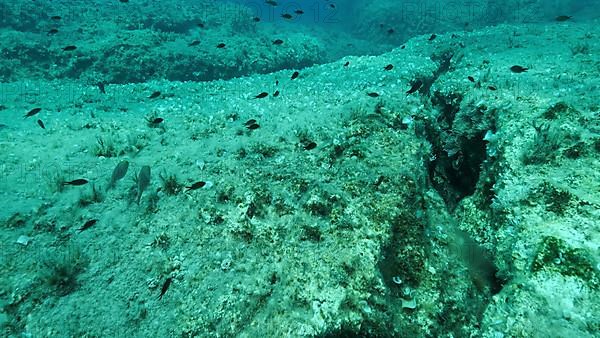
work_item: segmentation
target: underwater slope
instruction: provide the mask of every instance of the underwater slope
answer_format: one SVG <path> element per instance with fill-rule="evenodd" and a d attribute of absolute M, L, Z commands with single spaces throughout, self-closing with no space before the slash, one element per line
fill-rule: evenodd
<path fill-rule="evenodd" d="M 9 201 L 0 211 L 1 229 L 0 326 L 4 335 L 61 336 L 374 336 L 592 336 L 598 327 L 598 260 L 600 116 L 597 92 L 599 63 L 598 24 L 568 24 L 504 26 L 472 32 L 417 37 L 389 53 L 375 57 L 350 58 L 302 70 L 294 77 L 294 70 L 209 83 L 156 82 L 106 86 L 103 95 L 96 86 L 64 81 L 24 81 L 6 84 L 0 131 L 2 200 Z M 113 171 L 124 159 L 130 163 L 122 179 L 123 169 Z M 112 178 L 115 187 L 105 190 Z"/>
<path fill-rule="evenodd" d="M 332 55 L 340 55 L 342 47 L 327 42 L 340 36 L 322 29 L 316 29 L 277 16 L 262 20 L 255 15 L 273 7 L 266 4 L 257 8 L 217 1 L 199 1 L 177 6 L 159 1 L 120 1 L 91 0 L 84 2 L 36 2 L 12 1 L 0 3 L 0 36 L 3 42 L 0 48 L 3 57 L 0 61 L 0 81 L 9 82 L 33 76 L 49 80 L 58 79 L 74 79 L 91 84 L 99 82 L 120 84 L 165 79 L 175 81 L 205 81 L 231 78 L 257 73 L 268 73 L 294 66 L 303 67 L 332 60 Z M 349 43 L 356 43 L 355 39 L 345 36 Z"/>

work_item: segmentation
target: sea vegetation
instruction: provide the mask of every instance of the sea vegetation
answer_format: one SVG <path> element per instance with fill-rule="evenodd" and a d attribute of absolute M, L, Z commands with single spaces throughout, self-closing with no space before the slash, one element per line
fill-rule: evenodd
<path fill-rule="evenodd" d="M 160 179 L 162 184 L 162 191 L 167 195 L 172 196 L 177 194 L 181 192 L 183 185 L 178 182 L 177 177 L 175 174 L 160 173 L 159 176 Z"/>
<path fill-rule="evenodd" d="M 95 203 L 101 203 L 104 199 L 104 195 L 100 190 L 96 188 L 95 184 L 91 183 L 91 191 L 88 193 L 82 193 L 79 198 L 78 205 L 81 207 L 85 207 Z"/>
<path fill-rule="evenodd" d="M 598 288 L 600 285 L 600 281 L 597 268 L 594 263 L 589 259 L 590 255 L 585 249 L 570 247 L 564 240 L 552 236 L 548 236 L 543 239 L 539 246 L 531 267 L 532 272 L 537 272 L 543 270 L 548 270 L 557 272 L 565 276 L 572 276 L 577 277 L 588 283 L 591 288 Z"/>
<path fill-rule="evenodd" d="M 49 190 L 54 193 L 58 192 L 58 193 L 62 192 L 65 186 L 64 184 L 66 180 L 65 176 L 62 171 L 58 170 L 56 170 L 56 171 L 44 173 L 43 177 Z"/>
<path fill-rule="evenodd" d="M 164 232 L 159 233 L 161 234 L 156 235 L 156 236 L 150 245 L 151 247 L 158 248 L 165 250 L 169 248 L 171 241 L 169 235 Z"/>
<path fill-rule="evenodd" d="M 262 142 L 255 142 L 257 143 L 253 143 L 250 147 L 250 151 L 255 154 L 257 154 L 263 158 L 269 158 L 273 157 L 277 153 L 279 149 L 276 146 Z"/>
<path fill-rule="evenodd" d="M 147 203 L 146 210 L 145 210 L 147 214 L 153 214 L 157 212 L 158 212 L 159 208 L 158 204 L 160 200 L 160 197 L 156 191 L 151 191 L 147 196 Z"/>
<path fill-rule="evenodd" d="M 565 140 L 564 132 L 555 124 L 547 123 L 543 123 L 539 125 L 534 125 L 536 132 L 528 147 L 522 155 L 522 162 L 527 165 L 536 164 L 543 164 L 551 162 L 558 154 L 558 152 Z"/>
<path fill-rule="evenodd" d="M 578 43 L 570 47 L 572 55 L 574 56 L 580 54 L 585 55 L 590 53 L 590 48 L 589 44 L 585 43 Z"/>
<path fill-rule="evenodd" d="M 61 252 L 54 252 L 48 255 L 45 255 L 41 262 L 39 276 L 44 285 L 50 288 L 58 296 L 65 296 L 76 290 L 78 286 L 78 277 L 87 267 L 90 262 L 77 246 L 69 246 Z"/>
<path fill-rule="evenodd" d="M 554 120 L 562 116 L 571 111 L 575 110 L 572 108 L 564 102 L 561 101 L 556 103 L 547 109 L 542 115 L 543 118 L 549 120 Z"/>
<path fill-rule="evenodd" d="M 27 216 L 17 212 L 18 213 L 15 213 L 9 218 L 4 222 L 2 223 L 3 227 L 8 228 L 19 228 L 24 226 L 27 224 L 28 218 Z"/>
<path fill-rule="evenodd" d="M 99 157 L 104 157 L 109 158 L 118 156 L 119 154 L 116 148 L 115 143 L 112 138 L 108 138 L 98 137 L 94 151 L 94 154 Z"/>

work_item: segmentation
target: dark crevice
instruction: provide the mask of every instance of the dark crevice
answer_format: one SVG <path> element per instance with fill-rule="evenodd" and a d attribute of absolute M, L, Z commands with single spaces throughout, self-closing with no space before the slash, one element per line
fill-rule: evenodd
<path fill-rule="evenodd" d="M 454 55 L 454 53 L 450 51 L 446 51 L 439 55 L 433 55 L 430 57 L 432 61 L 436 62 L 438 64 L 438 68 L 435 70 L 431 76 L 425 76 L 415 79 L 412 84 L 419 82 L 422 84 L 418 91 L 421 95 L 426 96 L 430 96 L 431 87 L 437 80 L 442 74 L 446 73 L 451 70 L 451 61 Z"/>
<path fill-rule="evenodd" d="M 486 132 L 482 131 L 469 135 L 459 135 L 454 131 L 455 117 L 459 112 L 462 95 L 456 93 L 444 94 L 437 92 L 431 98 L 432 105 L 438 110 L 439 114 L 435 123 L 431 123 L 425 126 L 425 134 L 432 147 L 431 155 L 427 164 L 427 168 L 430 182 L 442 197 L 449 209 L 453 210 L 463 198 L 471 195 L 475 192 L 480 175 L 482 164 L 486 157 L 486 144 L 483 138 Z"/>

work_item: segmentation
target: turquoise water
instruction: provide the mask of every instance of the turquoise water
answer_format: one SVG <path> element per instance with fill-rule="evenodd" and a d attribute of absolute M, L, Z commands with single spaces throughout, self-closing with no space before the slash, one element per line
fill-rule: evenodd
<path fill-rule="evenodd" d="M 423 2 L 409 1 L 146 1 L 0 1 L 0 196 L 0 337 L 597 337 L 599 332 L 600 242 L 600 33 L 598 1 Z"/>

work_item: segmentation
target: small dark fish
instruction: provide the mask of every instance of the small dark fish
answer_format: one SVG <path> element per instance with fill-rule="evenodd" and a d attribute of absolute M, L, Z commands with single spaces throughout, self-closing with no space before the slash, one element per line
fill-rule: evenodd
<path fill-rule="evenodd" d="M 407 46 L 403 45 L 399 48 L 401 49 L 405 49 L 405 47 Z"/>
<path fill-rule="evenodd" d="M 288 20 L 293 18 L 293 16 L 292 15 L 288 13 L 283 13 L 285 14 L 281 14 L 281 17 Z"/>
<path fill-rule="evenodd" d="M 247 126 L 247 127 L 251 125 L 256 123 L 258 121 L 255 119 L 251 119 L 245 122 L 245 126 Z"/>
<path fill-rule="evenodd" d="M 380 96 L 381 95 L 375 92 L 371 92 L 366 94 L 369 96 L 375 98 Z"/>
<path fill-rule="evenodd" d="M 216 47 L 220 49 L 225 48 L 226 46 L 226 44 L 224 43 L 219 43 Z"/>
<path fill-rule="evenodd" d="M 429 38 L 428 41 L 434 41 L 432 40 L 436 39 L 437 35 L 436 34 L 432 34 Z"/>
<path fill-rule="evenodd" d="M 170 277 L 166 279 L 161 289 L 161 292 L 158 298 L 160 301 L 170 286 L 172 282 L 172 277 Z"/>
<path fill-rule="evenodd" d="M 137 177 L 137 204 L 139 205 L 143 191 L 149 186 L 151 177 L 151 172 L 150 167 L 146 165 L 142 167 Z"/>
<path fill-rule="evenodd" d="M 200 44 L 200 40 L 193 40 L 192 42 L 187 45 L 189 46 L 195 46 Z"/>
<path fill-rule="evenodd" d="M 60 16 L 52 16 L 51 19 L 55 21 L 59 21 L 63 18 Z"/>
<path fill-rule="evenodd" d="M 266 0 L 265 3 L 270 5 L 272 6 L 276 6 L 279 4 L 276 1 L 272 0 Z"/>
<path fill-rule="evenodd" d="M 37 122 L 38 125 L 43 129 L 45 129 L 45 126 L 42 120 L 38 119 Z"/>
<path fill-rule="evenodd" d="M 68 45 L 70 46 L 66 46 L 61 49 L 64 51 L 73 51 L 77 49 L 77 47 L 73 45 Z"/>
<path fill-rule="evenodd" d="M 304 149 L 307 150 L 311 150 L 316 148 L 317 144 L 314 142 L 312 141 L 310 142 L 305 145 L 304 144 Z"/>
<path fill-rule="evenodd" d="M 93 219 L 89 220 L 82 226 L 77 230 L 80 232 L 81 232 L 88 229 L 97 223 L 98 220 L 96 219 Z"/>
<path fill-rule="evenodd" d="M 253 17 L 252 21 L 253 20 L 255 22 L 259 22 L 262 20 L 258 17 Z"/>
<path fill-rule="evenodd" d="M 474 83 L 475 81 L 475 79 L 471 76 L 469 76 L 467 77 L 469 81 Z"/>
<path fill-rule="evenodd" d="M 260 99 L 264 98 L 268 96 L 268 93 L 267 92 L 263 92 L 255 96 L 256 99 Z"/>
<path fill-rule="evenodd" d="M 261 127 L 260 126 L 260 125 L 256 123 L 252 123 L 254 124 L 247 125 L 247 129 L 251 130 L 255 130 Z"/>
<path fill-rule="evenodd" d="M 573 16 L 560 15 L 562 16 L 557 16 L 555 19 L 556 21 L 561 22 L 567 21 L 571 19 L 572 17 Z"/>
<path fill-rule="evenodd" d="M 206 182 L 204 181 L 199 181 L 194 183 L 190 186 L 186 187 L 187 191 L 194 190 L 204 187 L 206 184 Z"/>
<path fill-rule="evenodd" d="M 280 93 L 279 90 L 276 90 L 273 94 L 272 96 L 274 97 L 278 97 Z"/>
<path fill-rule="evenodd" d="M 278 86 L 279 82 L 280 81 L 276 80 L 275 85 Z"/>
<path fill-rule="evenodd" d="M 63 182 L 63 185 L 66 185 L 79 186 L 87 184 L 89 182 L 85 179 L 76 179 L 71 181 L 65 182 Z"/>
<path fill-rule="evenodd" d="M 128 0 L 118 0 L 122 3 L 127 3 L 130 1 Z"/>
<path fill-rule="evenodd" d="M 329 7 L 333 9 L 337 8 L 336 7 L 335 4 L 329 4 Z"/>
<path fill-rule="evenodd" d="M 164 119 L 159 117 L 156 118 L 148 121 L 148 124 L 151 126 L 157 126 L 164 121 Z"/>
<path fill-rule="evenodd" d="M 350 63 L 348 60 L 343 66 L 346 67 L 348 67 Z"/>
<path fill-rule="evenodd" d="M 53 35 L 58 33 L 59 32 L 58 29 L 54 28 L 50 29 L 47 33 L 47 36 Z"/>
<path fill-rule="evenodd" d="M 40 108 L 34 108 L 24 115 L 24 118 L 30 117 L 35 115 L 39 113 L 42 109 Z"/>
<path fill-rule="evenodd" d="M 293 12 L 298 15 L 300 15 L 304 14 L 304 11 L 300 9 L 296 10 Z"/>
<path fill-rule="evenodd" d="M 277 39 L 273 41 L 273 45 L 281 45 L 285 42 L 284 41 L 280 39 Z"/>
<path fill-rule="evenodd" d="M 154 92 L 147 98 L 152 99 L 159 97 L 161 94 L 161 92 L 160 91 L 156 91 Z"/>
<path fill-rule="evenodd" d="M 393 69 L 395 67 L 391 64 L 389 64 L 385 66 L 384 69 L 384 70 L 389 71 Z"/>
<path fill-rule="evenodd" d="M 515 65 L 510 68 L 510 70 L 514 73 L 520 73 L 525 72 L 529 69 L 518 65 Z"/>
<path fill-rule="evenodd" d="M 104 83 L 100 82 L 97 83 L 98 88 L 102 94 L 106 94 L 105 90 L 105 86 Z"/>
<path fill-rule="evenodd" d="M 111 179 L 108 186 L 107 185 L 107 190 L 111 189 L 116 183 L 118 181 L 124 177 L 128 171 L 129 163 L 127 160 L 123 160 L 117 164 L 112 173 Z"/>
<path fill-rule="evenodd" d="M 395 31 L 393 28 L 391 28 L 387 30 L 387 33 L 390 35 L 396 32 Z"/>
<path fill-rule="evenodd" d="M 488 85 L 488 89 L 494 91 L 495 91 L 498 89 L 494 86 L 490 85 L 489 87 Z"/>
<path fill-rule="evenodd" d="M 201 22 L 196 24 L 198 25 L 197 26 L 200 28 L 205 28 L 205 24 Z"/>
<path fill-rule="evenodd" d="M 300 72 L 296 71 L 292 74 L 291 79 L 292 80 L 296 79 L 299 75 L 299 73 Z"/>
<path fill-rule="evenodd" d="M 407 94 L 411 94 L 415 92 L 420 89 L 423 84 L 421 80 L 416 80 L 418 81 L 414 82 L 410 89 L 405 93 Z"/>

